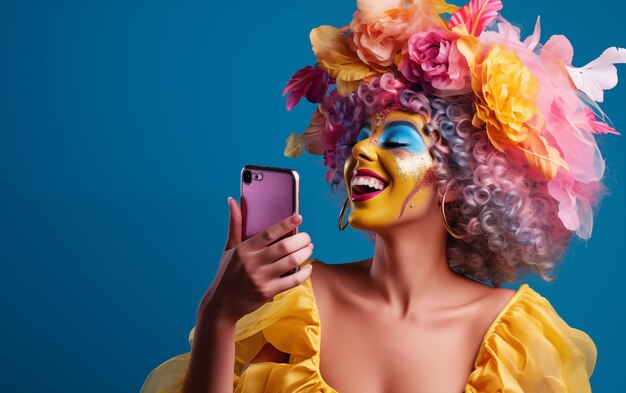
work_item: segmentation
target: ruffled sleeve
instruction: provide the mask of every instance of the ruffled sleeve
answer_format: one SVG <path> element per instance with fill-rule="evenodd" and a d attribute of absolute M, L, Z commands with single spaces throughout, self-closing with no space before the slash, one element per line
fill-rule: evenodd
<path fill-rule="evenodd" d="M 530 288 L 527 284 L 523 284 L 496 319 L 486 334 L 475 362 L 475 368 L 470 376 L 464 393 L 491 392 L 521 393 L 526 392 L 559 393 L 563 392 L 591 392 L 589 379 L 593 372 L 597 355 L 596 347 L 590 337 L 584 332 L 569 326 L 556 312 L 546 299 Z"/>
<path fill-rule="evenodd" d="M 322 381 L 319 369 L 319 352 L 321 339 L 320 323 L 310 278 L 301 285 L 275 296 L 273 300 L 254 312 L 247 315 L 238 322 L 236 338 L 235 393 L 262 393 L 266 392 L 289 393 L 313 392 L 336 393 Z M 280 351 L 290 354 L 289 363 L 264 362 L 252 364 L 242 372 L 242 367 L 254 358 L 266 343 L 270 343 Z"/>
<path fill-rule="evenodd" d="M 142 387 L 140 393 L 177 393 L 181 392 L 186 373 L 190 359 L 190 351 L 168 360 L 160 365 L 149 374 Z M 189 337 L 189 344 L 192 345 L 195 328 L 192 328 Z"/>
<path fill-rule="evenodd" d="M 235 341 L 234 393 L 263 393 L 267 392 L 286 393 L 318 392 L 337 393 L 323 382 L 319 370 L 320 324 L 310 277 L 303 284 L 277 295 L 270 301 L 257 310 L 240 319 L 237 323 Z M 172 393 L 181 391 L 189 360 L 190 352 L 171 359 L 162 364 L 149 375 L 142 388 L 141 393 Z M 268 342 L 280 351 L 290 354 L 289 363 L 262 362 L 251 364 L 243 371 L 244 365 L 248 364 Z M 193 339 L 193 328 L 190 337 L 190 345 Z M 311 263 L 316 260 L 310 260 L 305 263 Z"/>

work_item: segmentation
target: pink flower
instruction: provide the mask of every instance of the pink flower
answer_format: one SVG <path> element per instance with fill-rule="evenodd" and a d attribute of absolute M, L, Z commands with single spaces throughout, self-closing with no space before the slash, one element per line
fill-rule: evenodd
<path fill-rule="evenodd" d="M 440 91 L 451 91 L 455 93 L 461 93 L 470 88 L 469 82 L 470 78 L 469 68 L 466 61 L 457 48 L 454 34 L 437 27 L 415 33 L 409 40 L 407 47 L 398 68 L 409 81 L 422 83 L 425 88 L 431 87 Z"/>
<path fill-rule="evenodd" d="M 332 83 L 327 72 L 323 70 L 316 65 L 315 67 L 307 66 L 294 73 L 283 90 L 283 96 L 288 94 L 287 101 L 287 110 L 289 111 L 294 108 L 304 95 L 310 103 L 320 103 L 328 88 Z"/>

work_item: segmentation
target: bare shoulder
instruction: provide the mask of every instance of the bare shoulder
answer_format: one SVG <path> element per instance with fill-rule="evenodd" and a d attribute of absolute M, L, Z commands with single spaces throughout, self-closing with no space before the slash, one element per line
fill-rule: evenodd
<path fill-rule="evenodd" d="M 500 287 L 494 287 L 459 274 L 460 279 L 458 287 L 461 292 L 467 299 L 471 299 L 470 303 L 480 308 L 493 309 L 499 312 L 509 301 L 515 295 L 516 291 L 512 289 Z"/>
<path fill-rule="evenodd" d="M 314 264 L 313 270 L 311 276 L 311 282 L 318 309 L 325 310 L 332 313 L 331 309 L 342 304 L 350 304 L 355 301 L 355 298 L 359 298 L 358 294 L 361 293 L 364 287 L 365 277 L 367 277 L 371 260 L 366 260 L 353 262 L 332 264 L 317 260 Z"/>
<path fill-rule="evenodd" d="M 331 276 L 325 278 L 340 278 L 340 276 L 366 274 L 371 266 L 372 260 L 370 257 L 369 259 L 351 262 L 337 263 L 326 263 L 320 260 L 316 260 L 314 266 L 320 270 L 322 275 L 327 276 Z"/>
<path fill-rule="evenodd" d="M 495 311 L 500 312 L 510 301 L 516 293 L 517 291 L 512 289 L 500 287 L 493 287 L 483 284 L 479 284 L 485 287 L 483 301 L 486 307 L 492 308 Z"/>
<path fill-rule="evenodd" d="M 474 329 L 477 335 L 482 337 L 492 325 L 498 317 L 511 301 L 517 291 L 508 288 L 494 287 L 466 278 L 467 280 L 471 280 L 470 287 L 473 287 L 468 292 L 475 296 L 475 300 L 466 307 L 469 314 L 467 321 L 472 321 L 470 326 Z"/>
<path fill-rule="evenodd" d="M 313 265 L 313 269 L 310 278 L 313 290 L 318 306 L 327 297 L 325 295 L 329 287 L 333 287 L 331 283 L 336 279 L 336 266 L 319 260 L 317 260 Z"/>
<path fill-rule="evenodd" d="M 312 284 L 314 288 L 322 290 L 331 289 L 337 294 L 347 288 L 352 288 L 358 284 L 360 280 L 367 276 L 371 262 L 370 258 L 365 260 L 352 262 L 332 264 L 317 260 L 314 266 L 311 276 Z"/>

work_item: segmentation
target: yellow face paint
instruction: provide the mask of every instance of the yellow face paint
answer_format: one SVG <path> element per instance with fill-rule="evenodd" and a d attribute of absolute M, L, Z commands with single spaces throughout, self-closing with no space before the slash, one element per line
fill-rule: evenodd
<path fill-rule="evenodd" d="M 348 158 L 344 167 L 344 175 L 351 200 L 350 224 L 356 228 L 370 230 L 380 228 L 421 215 L 430 205 L 435 193 L 433 185 L 434 175 L 432 170 L 433 160 L 429 153 L 428 148 L 432 142 L 423 129 L 426 120 L 420 115 L 401 111 L 393 111 L 383 119 L 371 118 L 369 123 L 361 131 L 353 150 L 353 154 Z"/>

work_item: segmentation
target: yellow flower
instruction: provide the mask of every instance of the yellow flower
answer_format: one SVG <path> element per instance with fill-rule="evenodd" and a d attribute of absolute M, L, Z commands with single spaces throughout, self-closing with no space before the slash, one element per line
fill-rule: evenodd
<path fill-rule="evenodd" d="M 300 135 L 296 133 L 293 133 L 288 136 L 286 143 L 286 146 L 284 150 L 284 155 L 288 157 L 295 158 L 302 154 L 302 139 Z"/>
<path fill-rule="evenodd" d="M 539 83 L 515 52 L 496 45 L 489 52 L 484 60 L 473 67 L 472 72 L 472 87 L 477 97 L 474 124 L 478 126 L 485 123 L 489 138 L 496 148 L 502 151 L 502 144 L 515 145 L 524 142 L 528 135 L 530 124 L 540 130 L 543 120 L 535 104 L 535 100 L 539 91 Z"/>
<path fill-rule="evenodd" d="M 312 30 L 310 34 L 310 39 L 314 53 L 318 60 L 320 67 L 336 80 L 338 92 L 344 96 L 356 90 L 360 82 L 384 71 L 374 69 L 361 61 L 356 53 L 350 47 L 348 39 L 339 29 L 329 26 L 321 26 Z"/>
<path fill-rule="evenodd" d="M 556 148 L 552 147 L 541 134 L 544 120 L 535 103 L 539 90 L 539 82 L 514 51 L 496 45 L 489 52 L 481 62 L 480 54 L 466 50 L 464 54 L 469 57 L 468 62 L 471 66 L 476 61 L 472 69 L 472 86 L 477 98 L 475 115 L 473 121 L 474 126 L 485 125 L 488 137 L 495 148 L 503 152 L 508 147 L 522 151 L 530 163 L 548 179 L 553 178 L 560 166 L 567 168 L 566 164 Z"/>

